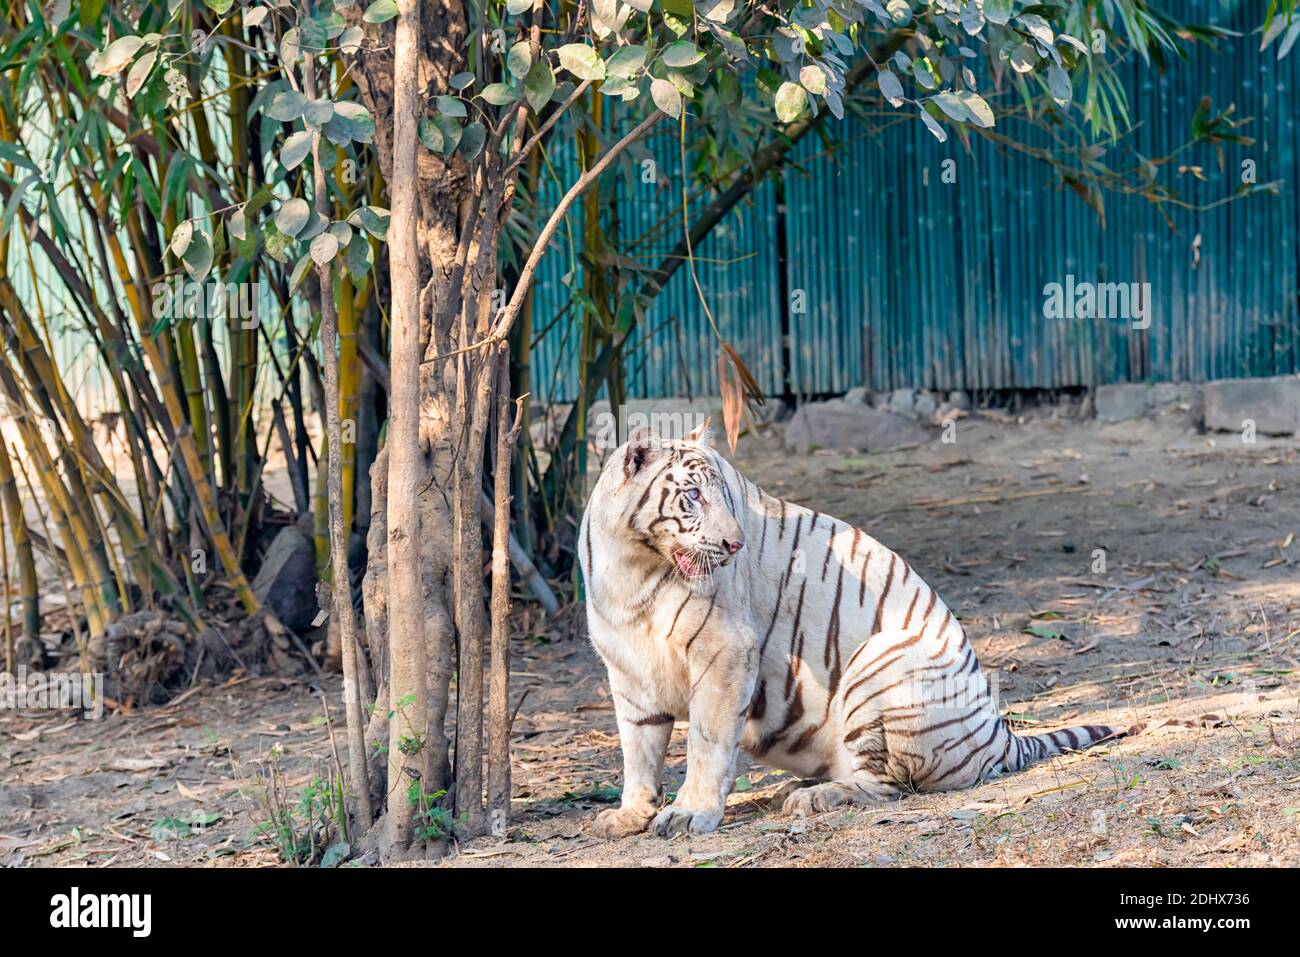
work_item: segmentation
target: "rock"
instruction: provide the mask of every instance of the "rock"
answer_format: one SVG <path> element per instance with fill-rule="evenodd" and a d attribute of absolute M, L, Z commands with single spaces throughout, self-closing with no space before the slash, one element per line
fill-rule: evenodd
<path fill-rule="evenodd" d="M 1199 416 L 1202 410 L 1203 400 L 1203 387 L 1197 384 L 1176 382 L 1164 382 L 1154 384 L 1149 395 L 1149 403 L 1157 409 L 1173 406 L 1185 407 Z"/>
<path fill-rule="evenodd" d="M 846 450 L 880 451 L 922 444 L 930 439 L 927 430 L 913 420 L 892 412 L 837 400 L 805 404 L 799 408 L 786 427 L 784 442 L 787 448 L 799 454 L 807 454 L 814 448 Z"/>
<path fill-rule="evenodd" d="M 914 413 L 915 407 L 915 392 L 910 389 L 895 389 L 889 396 L 887 406 L 889 411 L 902 415 L 910 415 Z"/>
<path fill-rule="evenodd" d="M 1247 427 L 1247 422 L 1253 422 L 1255 431 L 1262 434 L 1289 435 L 1300 432 L 1300 376 L 1222 380 L 1206 383 L 1203 389 L 1206 429 L 1241 432 Z"/>
<path fill-rule="evenodd" d="M 296 526 L 286 526 L 275 536 L 253 583 L 254 594 L 274 610 L 282 623 L 296 632 L 306 632 L 311 628 L 319 610 L 315 591 L 317 583 L 315 549 L 313 539 Z"/>
<path fill-rule="evenodd" d="M 1096 391 L 1095 406 L 1097 419 L 1108 422 L 1118 422 L 1141 418 L 1149 412 L 1148 398 L 1149 385 L 1142 383 L 1117 383 L 1098 386 Z"/>
<path fill-rule="evenodd" d="M 1177 410 L 1190 412 L 1198 421 L 1201 417 L 1202 399 L 1202 387 L 1193 383 L 1166 383 L 1153 384 L 1143 383 L 1118 383 L 1098 386 L 1095 396 L 1095 412 L 1098 419 L 1109 422 L 1119 422 Z"/>

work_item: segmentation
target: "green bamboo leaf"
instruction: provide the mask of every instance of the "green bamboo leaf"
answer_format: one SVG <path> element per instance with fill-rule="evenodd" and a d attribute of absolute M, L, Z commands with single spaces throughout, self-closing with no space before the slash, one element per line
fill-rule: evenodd
<path fill-rule="evenodd" d="M 33 173 L 18 183 L 13 189 L 4 210 L 3 216 L 0 220 L 0 241 L 7 234 L 15 217 L 24 193 L 34 184 L 40 181 L 41 177 L 38 173 Z"/>

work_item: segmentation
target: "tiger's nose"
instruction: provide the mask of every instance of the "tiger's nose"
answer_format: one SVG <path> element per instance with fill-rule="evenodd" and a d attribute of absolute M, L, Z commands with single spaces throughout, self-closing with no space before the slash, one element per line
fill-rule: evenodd
<path fill-rule="evenodd" d="M 735 541 L 723 542 L 729 554 L 733 555 L 740 551 L 744 544 L 743 540 L 737 540 Z"/>

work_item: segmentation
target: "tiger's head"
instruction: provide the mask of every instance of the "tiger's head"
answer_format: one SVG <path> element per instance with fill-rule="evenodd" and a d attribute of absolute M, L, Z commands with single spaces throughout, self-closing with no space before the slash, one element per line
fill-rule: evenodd
<path fill-rule="evenodd" d="M 744 545 L 743 530 L 731 511 L 706 422 L 682 440 L 661 439 L 648 429 L 637 430 L 607 461 L 597 493 L 609 496 L 609 531 L 626 535 L 675 568 L 679 576 L 694 587 L 707 588 L 718 569 L 729 564 Z"/>

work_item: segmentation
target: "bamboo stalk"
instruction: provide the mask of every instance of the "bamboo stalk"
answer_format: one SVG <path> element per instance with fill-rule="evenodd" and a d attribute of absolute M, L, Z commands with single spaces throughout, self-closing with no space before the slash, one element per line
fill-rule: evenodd
<path fill-rule="evenodd" d="M 6 512 L 4 508 L 0 506 L 0 569 L 3 575 L 3 603 L 4 617 L 3 626 L 5 649 L 5 671 L 9 674 L 14 673 L 15 645 L 11 612 L 12 603 L 11 581 Z M 0 441 L 0 449 L 4 443 Z"/>
<path fill-rule="evenodd" d="M 338 314 L 339 344 L 339 391 L 338 395 L 339 413 L 343 421 L 350 423 L 352 441 L 345 441 L 339 446 L 342 472 L 343 528 L 350 532 L 353 522 L 355 496 L 357 447 L 355 439 L 359 406 L 359 392 L 361 380 L 361 364 L 358 352 L 358 316 L 351 280 L 345 269 L 340 280 L 340 306 Z"/>
<path fill-rule="evenodd" d="M 0 507 L 4 511 L 9 532 L 12 541 L 19 573 L 20 599 L 22 603 L 23 635 L 36 641 L 39 637 L 40 626 L 39 593 L 34 557 L 26 520 L 8 452 L 4 442 L 0 439 Z M 6 595 L 6 621 L 8 621 L 8 595 Z"/>
<path fill-rule="evenodd" d="M 328 480 L 329 460 L 333 458 L 327 429 L 321 441 L 321 448 L 318 456 L 312 509 L 314 542 L 318 577 L 325 582 L 331 580 L 331 541 L 329 531 L 329 503 Z"/>
<path fill-rule="evenodd" d="M 52 559 L 63 593 L 70 626 L 73 632 L 80 659 L 81 671 L 85 674 L 91 673 L 91 665 L 88 644 L 76 619 L 73 593 L 58 561 Z M 21 458 L 16 458 L 17 465 L 39 514 L 47 541 L 52 541 L 50 534 L 46 511 L 40 508 L 40 501 Z M 74 569 L 74 556 L 72 552 L 67 552 L 70 569 Z M 92 621 L 89 607 L 83 603 L 83 609 L 86 613 L 88 624 Z M 103 630 L 97 632 L 91 623 L 92 635 L 98 637 Z M 88 588 L 82 587 L 83 600 L 88 595 Z"/>

